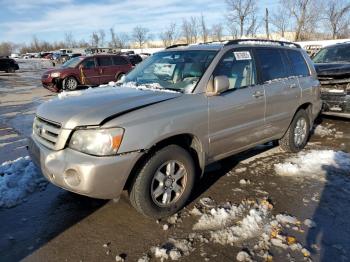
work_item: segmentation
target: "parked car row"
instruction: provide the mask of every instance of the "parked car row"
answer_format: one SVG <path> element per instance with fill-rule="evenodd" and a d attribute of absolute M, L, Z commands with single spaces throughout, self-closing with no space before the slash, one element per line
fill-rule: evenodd
<path fill-rule="evenodd" d="M 209 164 L 262 143 L 278 140 L 281 148 L 286 151 L 297 152 L 303 149 L 306 144 L 314 121 L 321 109 L 320 86 L 313 63 L 299 45 L 278 41 L 235 40 L 219 44 L 206 44 L 172 47 L 155 54 L 136 67 L 122 79 L 129 84 L 119 89 L 104 90 L 100 92 L 83 92 L 78 96 L 51 100 L 38 107 L 29 146 L 31 158 L 41 169 L 44 176 L 52 183 L 67 190 L 92 197 L 107 199 L 118 198 L 123 189 L 128 190 L 131 203 L 140 213 L 153 218 L 161 218 L 175 213 L 186 204 L 199 177 L 203 176 L 205 167 Z M 131 64 L 121 56 L 106 55 L 72 59 L 59 71 L 52 71 L 45 77 L 51 85 L 54 78 L 66 88 L 75 88 L 84 72 L 86 81 L 107 82 L 100 73 L 115 66 L 115 70 L 108 74 L 116 80 L 122 74 L 131 69 Z M 142 89 L 131 88 L 130 85 L 142 85 Z M 72 87 L 68 82 L 72 79 Z"/>

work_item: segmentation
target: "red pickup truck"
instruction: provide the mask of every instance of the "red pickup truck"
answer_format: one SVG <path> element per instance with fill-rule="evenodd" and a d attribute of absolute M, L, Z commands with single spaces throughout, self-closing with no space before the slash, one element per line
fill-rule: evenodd
<path fill-rule="evenodd" d="M 41 80 L 44 87 L 52 91 L 57 92 L 64 90 L 74 90 L 81 86 L 96 86 L 101 84 L 105 84 L 111 81 L 117 81 L 132 69 L 132 65 L 128 59 L 118 55 L 96 55 L 92 56 L 81 56 L 70 59 L 59 68 L 46 71 L 42 76 Z"/>

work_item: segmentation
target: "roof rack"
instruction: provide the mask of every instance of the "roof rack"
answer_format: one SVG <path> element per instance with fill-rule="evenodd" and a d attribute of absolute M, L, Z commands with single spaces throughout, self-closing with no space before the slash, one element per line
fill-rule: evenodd
<path fill-rule="evenodd" d="M 188 44 L 176 44 L 169 46 L 164 49 L 169 49 L 183 46 L 188 46 Z"/>
<path fill-rule="evenodd" d="M 266 44 L 270 43 L 271 44 L 277 45 L 290 47 L 293 46 L 297 48 L 301 48 L 302 47 L 298 44 L 292 42 L 282 41 L 273 40 L 261 39 L 236 39 L 234 40 L 229 40 L 225 45 L 225 46 L 229 45 L 238 44 L 249 44 L 249 42 L 259 43 Z"/>

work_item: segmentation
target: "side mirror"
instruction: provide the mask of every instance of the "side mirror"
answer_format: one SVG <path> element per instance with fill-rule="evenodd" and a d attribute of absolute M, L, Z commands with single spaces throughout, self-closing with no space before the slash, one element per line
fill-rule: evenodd
<path fill-rule="evenodd" d="M 228 77 L 224 75 L 220 75 L 222 76 L 216 76 L 213 81 L 212 87 L 210 88 L 208 88 L 207 93 L 208 95 L 213 96 L 218 95 L 224 92 L 229 89 L 230 83 Z"/>

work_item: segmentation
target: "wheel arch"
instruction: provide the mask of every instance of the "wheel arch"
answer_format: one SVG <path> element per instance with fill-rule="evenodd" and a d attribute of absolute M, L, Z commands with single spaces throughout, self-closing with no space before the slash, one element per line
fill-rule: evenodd
<path fill-rule="evenodd" d="M 161 140 L 155 143 L 150 149 L 146 150 L 144 154 L 138 159 L 132 169 L 124 187 L 124 188 L 128 189 L 132 183 L 136 176 L 138 172 L 142 167 L 145 162 L 157 151 L 169 145 L 174 144 L 179 146 L 185 149 L 189 152 L 192 157 L 195 164 L 196 172 L 197 177 L 199 177 L 203 174 L 205 166 L 205 155 L 201 141 L 195 135 L 187 133 L 183 133 L 185 134 L 180 134 L 171 136 Z"/>

